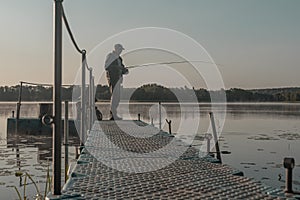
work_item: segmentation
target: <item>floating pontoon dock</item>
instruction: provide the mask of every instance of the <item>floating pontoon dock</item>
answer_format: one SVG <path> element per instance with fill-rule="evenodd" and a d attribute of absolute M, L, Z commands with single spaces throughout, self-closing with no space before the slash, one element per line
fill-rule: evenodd
<path fill-rule="evenodd" d="M 162 147 L 173 140 L 181 141 L 165 132 L 161 131 L 159 133 L 148 138 L 144 138 L 133 137 L 127 134 L 129 130 L 134 133 L 140 132 L 143 136 L 151 129 L 144 122 L 134 121 L 138 126 L 129 121 L 121 121 L 122 125 L 126 127 L 126 133 L 118 127 L 114 121 L 100 121 L 89 134 L 83 150 L 78 160 L 76 165 L 62 191 L 64 198 L 77 199 L 260 199 L 285 199 L 284 193 L 278 189 L 274 189 L 252 179 L 242 176 L 242 172 L 225 165 L 217 163 L 217 160 L 211 157 L 200 157 L 197 149 L 193 147 L 188 147 L 186 152 L 175 161 L 163 168 L 142 173 L 136 173 L 126 172 L 126 168 L 130 168 L 139 171 L 141 167 L 147 170 L 147 166 L 151 168 L 151 163 L 145 164 L 148 161 L 146 152 L 152 152 Z M 136 157 L 141 165 L 136 165 L 131 162 L 134 158 L 121 152 L 112 152 L 110 145 L 106 143 L 104 137 L 108 138 L 115 145 L 127 151 L 139 153 L 140 156 Z M 102 161 L 113 158 L 111 161 L 112 166 L 122 160 L 122 170 L 118 170 L 114 167 L 110 167 Z M 172 156 L 173 152 L 169 152 L 169 155 L 161 155 L 162 160 L 169 156 Z M 152 129 L 158 129 L 152 126 Z"/>

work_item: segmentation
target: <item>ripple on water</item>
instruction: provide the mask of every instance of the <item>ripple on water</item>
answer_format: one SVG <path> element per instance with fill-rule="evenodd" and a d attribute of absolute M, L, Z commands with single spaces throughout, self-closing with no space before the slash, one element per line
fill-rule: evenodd
<path fill-rule="evenodd" d="M 0 176 L 10 176 L 14 174 L 12 171 L 6 170 L 1 170 L 0 172 Z"/>
<path fill-rule="evenodd" d="M 264 149 L 260 148 L 258 148 L 257 151 L 264 151 Z"/>
<path fill-rule="evenodd" d="M 276 168 L 280 168 L 284 165 L 281 163 L 277 163 L 279 164 L 275 164 L 274 166 L 271 167 Z"/>
<path fill-rule="evenodd" d="M 262 177 L 261 180 L 269 180 L 271 178 L 266 177 Z"/>
<path fill-rule="evenodd" d="M 251 136 L 246 139 L 257 140 L 279 140 L 279 138 L 265 134 L 259 134 L 257 135 Z"/>
<path fill-rule="evenodd" d="M 298 133 L 294 133 L 289 132 L 285 133 L 278 134 L 278 135 L 281 139 L 292 140 L 300 140 L 300 134 Z"/>
<path fill-rule="evenodd" d="M 47 154 L 51 152 L 52 151 L 46 150 L 41 150 L 40 149 L 39 154 Z"/>
<path fill-rule="evenodd" d="M 35 142 L 31 144 L 35 145 L 45 145 L 47 143 L 39 142 Z"/>
<path fill-rule="evenodd" d="M 239 164 L 244 165 L 256 165 L 256 163 L 250 162 L 242 162 Z"/>
<path fill-rule="evenodd" d="M 276 163 L 274 162 L 268 162 L 265 164 L 270 165 L 272 165 Z"/>

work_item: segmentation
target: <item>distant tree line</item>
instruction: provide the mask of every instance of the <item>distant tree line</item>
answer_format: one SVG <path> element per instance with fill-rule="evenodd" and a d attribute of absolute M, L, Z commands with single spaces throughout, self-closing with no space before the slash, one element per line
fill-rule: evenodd
<path fill-rule="evenodd" d="M 295 102 L 300 101 L 300 88 L 285 88 L 263 89 L 246 90 L 238 88 L 232 88 L 227 90 L 211 91 L 201 88 L 198 89 L 185 87 L 179 88 L 168 88 L 155 84 L 149 84 L 136 88 L 124 88 L 122 95 L 122 100 L 139 101 L 146 101 L 183 102 L 193 102 L 197 101 L 202 102 L 210 102 L 212 96 L 217 96 L 225 92 L 226 96 L 228 102 Z M 52 101 L 53 91 L 53 87 L 37 86 L 28 86 L 26 85 L 22 87 L 22 101 Z M 20 86 L 0 86 L 0 101 L 17 101 L 19 96 Z M 65 100 L 72 101 L 72 97 L 76 99 L 80 98 L 80 89 L 78 86 L 62 87 L 62 99 Z M 101 101 L 110 100 L 110 93 L 108 85 L 97 85 L 95 99 Z"/>

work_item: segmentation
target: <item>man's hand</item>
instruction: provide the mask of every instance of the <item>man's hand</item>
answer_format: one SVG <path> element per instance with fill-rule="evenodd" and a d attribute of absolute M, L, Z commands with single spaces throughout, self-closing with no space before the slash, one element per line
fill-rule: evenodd
<path fill-rule="evenodd" d="M 124 67 L 122 70 L 122 74 L 128 74 L 129 72 L 129 70 L 128 69 Z"/>

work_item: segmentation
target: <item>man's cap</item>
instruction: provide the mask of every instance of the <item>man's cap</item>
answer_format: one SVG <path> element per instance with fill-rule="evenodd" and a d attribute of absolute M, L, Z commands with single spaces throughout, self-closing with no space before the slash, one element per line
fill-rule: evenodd
<path fill-rule="evenodd" d="M 125 50 L 123 46 L 120 44 L 115 44 L 114 47 L 116 49 L 120 49 Z"/>

